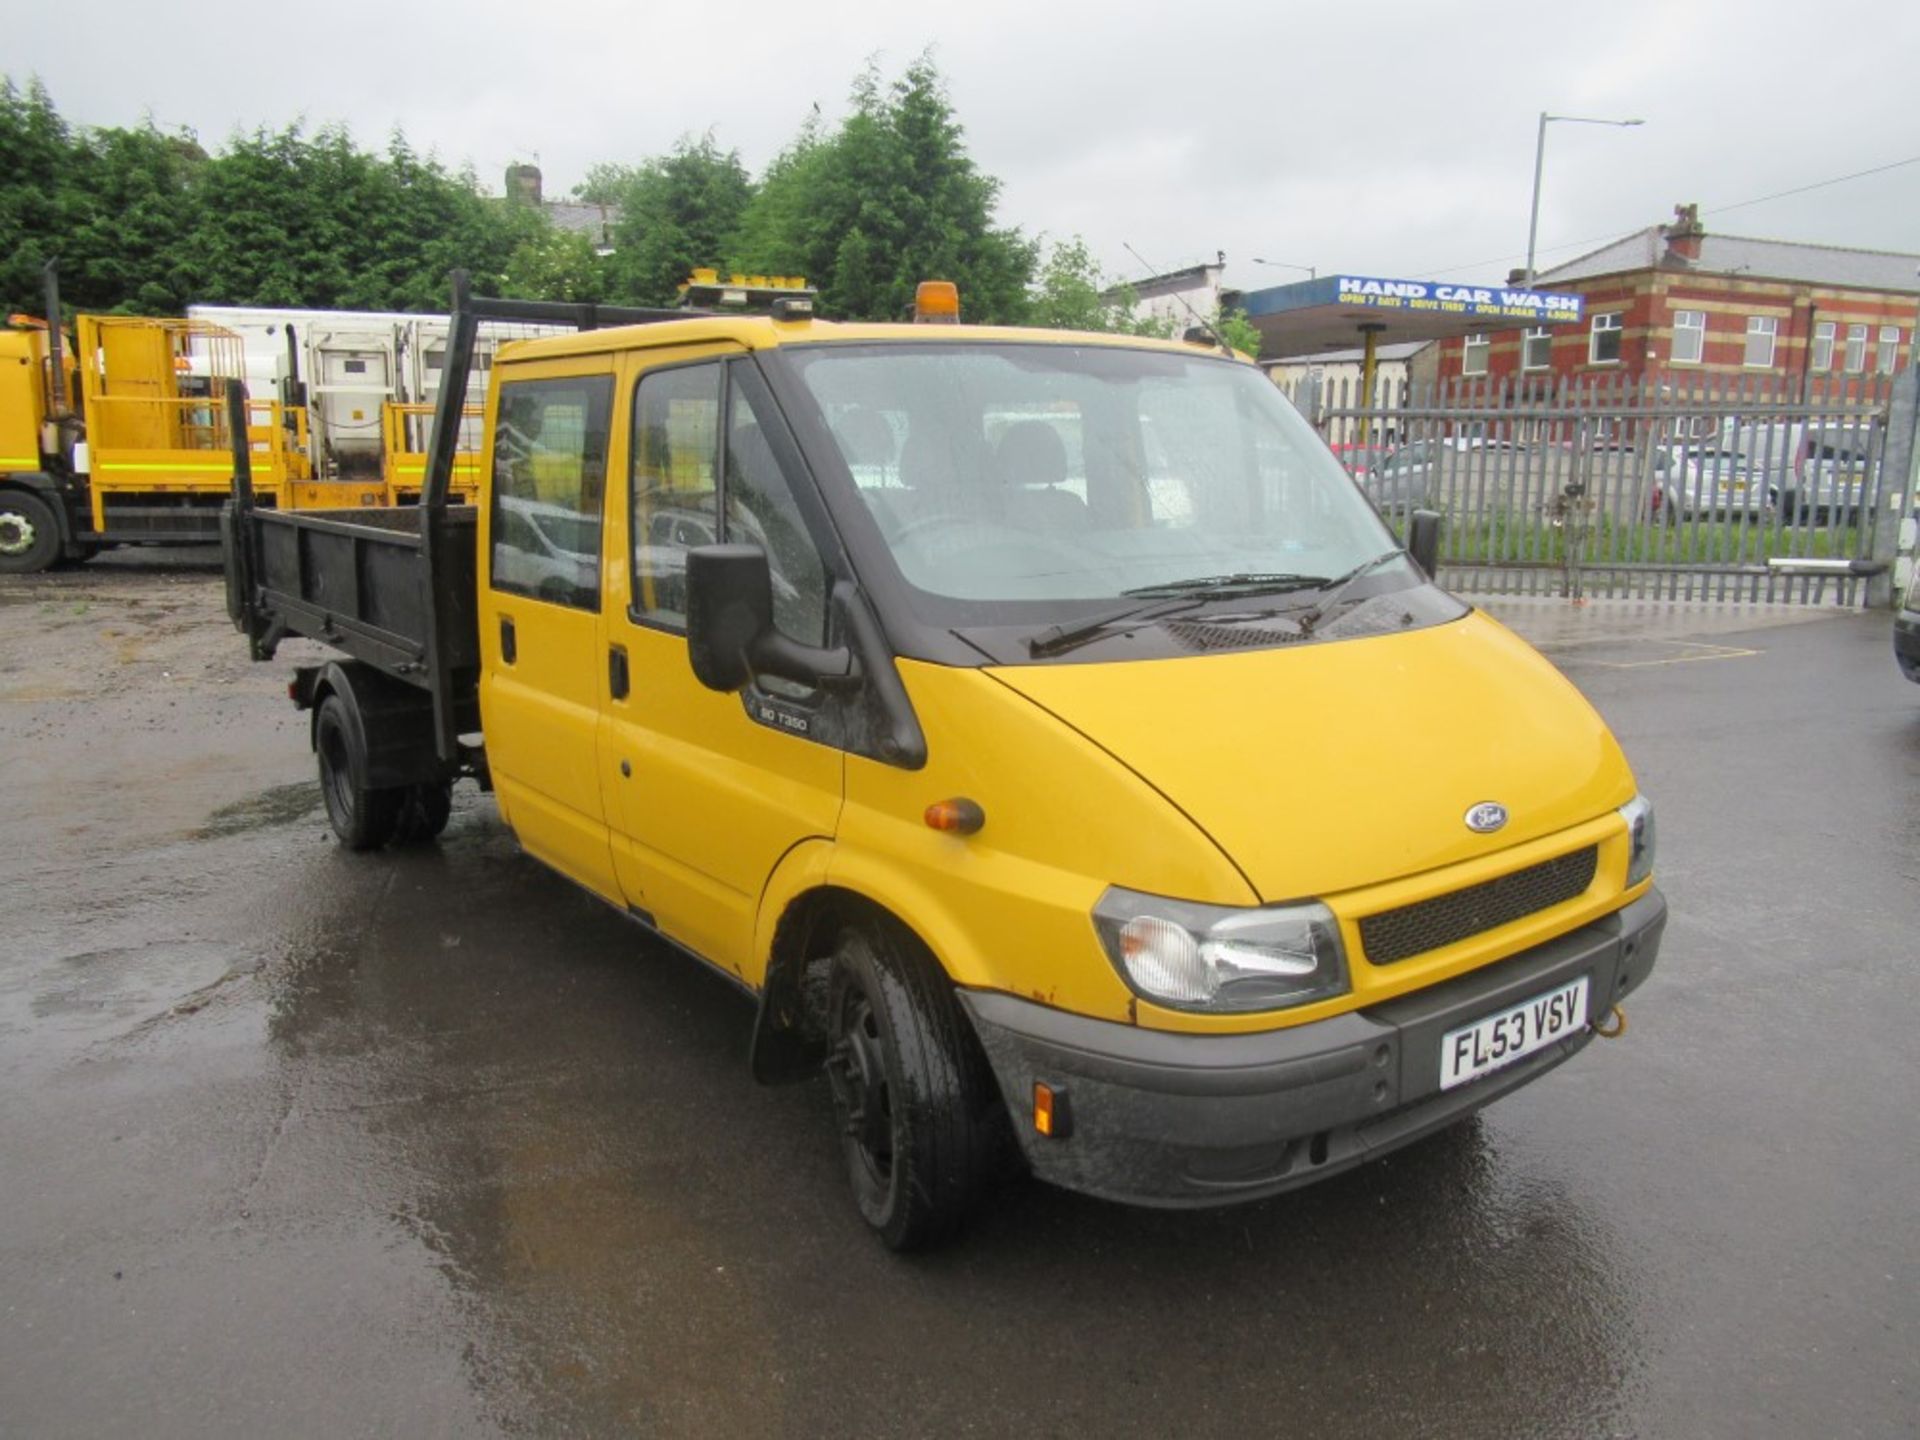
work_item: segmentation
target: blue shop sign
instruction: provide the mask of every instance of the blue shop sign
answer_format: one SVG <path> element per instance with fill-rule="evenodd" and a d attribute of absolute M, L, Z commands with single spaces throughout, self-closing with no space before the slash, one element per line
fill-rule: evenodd
<path fill-rule="evenodd" d="M 1519 288 L 1479 286 L 1426 281 L 1340 275 L 1337 279 L 1337 303 L 1344 308 L 1390 312 L 1447 315 L 1479 319 L 1525 322 L 1534 324 L 1577 323 L 1582 317 L 1584 296 Z"/>

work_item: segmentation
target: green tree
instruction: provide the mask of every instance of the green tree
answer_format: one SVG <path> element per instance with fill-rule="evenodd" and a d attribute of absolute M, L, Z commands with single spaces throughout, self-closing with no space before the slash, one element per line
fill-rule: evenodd
<path fill-rule="evenodd" d="M 597 302 L 604 298 L 606 279 L 603 263 L 588 235 L 549 226 L 517 244 L 500 279 L 500 294 L 514 298 L 584 302 Z"/>
<path fill-rule="evenodd" d="M 1160 316 L 1135 314 L 1138 299 L 1132 287 L 1104 275 L 1083 238 L 1078 235 L 1048 247 L 1030 294 L 1029 323 L 1049 327 L 1170 337 L 1176 326 Z"/>
<path fill-rule="evenodd" d="M 831 133 L 815 117 L 769 170 L 740 229 L 740 259 L 751 270 L 805 275 L 820 289 L 823 312 L 858 319 L 898 319 L 910 308 L 918 281 L 939 278 L 959 285 L 965 319 L 1009 323 L 1025 318 L 1035 247 L 1016 230 L 993 223 L 999 182 L 980 172 L 965 149 L 963 132 L 931 56 L 923 54 L 889 85 L 872 65 L 855 80 L 850 115 Z"/>
<path fill-rule="evenodd" d="M 1048 327 L 1137 334 L 1170 338 L 1202 324 L 1200 317 L 1188 317 L 1185 322 L 1163 315 L 1137 313 L 1138 300 L 1133 287 L 1105 276 L 1082 238 L 1077 236 L 1049 247 L 1031 292 L 1030 323 Z M 1257 357 L 1261 335 L 1242 309 L 1216 307 L 1203 321 L 1231 347 Z"/>
<path fill-rule="evenodd" d="M 149 122 L 136 129 L 104 129 L 87 132 L 75 152 L 62 192 L 61 231 L 57 243 L 62 260 L 61 283 L 64 300 L 75 307 L 153 314 L 178 314 L 194 297 L 189 238 L 193 229 L 194 190 L 208 158 L 190 133 L 164 134 Z"/>
<path fill-rule="evenodd" d="M 8 313 L 22 311 L 38 314 L 41 308 L 41 267 L 58 253 L 62 177 L 70 171 L 77 146 L 41 81 L 34 78 L 22 92 L 9 77 L 0 83 L 0 302 Z"/>
<path fill-rule="evenodd" d="M 1261 336 L 1245 311 L 1236 307 L 1217 309 L 1210 319 L 1211 326 L 1231 347 L 1253 357 L 1258 357 L 1261 346 Z"/>
<path fill-rule="evenodd" d="M 637 172 L 633 166 L 602 162 L 589 166 L 585 179 L 572 191 L 574 199 L 582 203 L 609 205 L 618 204 L 625 189 L 633 180 Z"/>
<path fill-rule="evenodd" d="M 589 184 L 621 209 L 613 231 L 614 251 L 607 266 L 609 297 L 625 303 L 666 307 L 676 302 L 678 289 L 694 267 L 730 265 L 736 236 L 754 189 L 737 151 L 721 151 L 710 133 L 697 140 L 683 139 L 668 156 L 654 158 L 624 173 L 607 166 L 590 173 Z"/>
<path fill-rule="evenodd" d="M 447 275 L 458 267 L 482 277 L 504 276 L 517 249 L 547 228 L 544 214 L 483 196 L 472 173 L 451 174 L 435 158 L 418 156 L 398 133 L 382 157 L 359 150 L 343 127 L 325 126 L 310 137 L 298 125 L 234 138 L 225 152 L 203 166 L 192 239 L 194 298 L 213 303 L 412 310 L 443 309 L 447 303 Z"/>

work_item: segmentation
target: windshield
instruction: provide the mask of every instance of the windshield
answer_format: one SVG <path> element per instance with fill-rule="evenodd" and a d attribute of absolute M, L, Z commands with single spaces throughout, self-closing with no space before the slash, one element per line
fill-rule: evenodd
<path fill-rule="evenodd" d="M 1377 564 L 1394 539 L 1310 427 L 1267 379 L 1250 366 L 1203 355 L 1095 345 L 914 342 L 804 347 L 785 351 L 844 459 L 859 496 L 926 618 L 990 623 L 1088 611 L 1083 604 L 1147 595 L 1280 593 L 1370 567 L 1372 584 L 1399 589 L 1418 581 L 1405 562 Z"/>

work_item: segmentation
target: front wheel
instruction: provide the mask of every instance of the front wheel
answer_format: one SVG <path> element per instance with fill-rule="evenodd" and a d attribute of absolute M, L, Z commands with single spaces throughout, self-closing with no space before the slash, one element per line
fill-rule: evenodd
<path fill-rule="evenodd" d="M 923 1249 L 952 1235 L 967 1218 L 997 1163 L 1005 1117 L 989 1066 L 946 976 L 926 949 L 896 925 L 868 922 L 844 933 L 834 956 L 830 980 L 828 1074 L 852 1187 L 862 1216 L 891 1250 Z"/>
<path fill-rule="evenodd" d="M 389 789 L 372 789 L 367 783 L 368 758 L 358 713 L 336 693 L 325 698 L 316 717 L 315 742 L 321 788 L 331 826 L 342 844 L 355 851 L 375 850 L 392 838 L 400 818 L 402 793 Z"/>
<path fill-rule="evenodd" d="M 50 506 L 35 495 L 12 489 L 0 492 L 0 573 L 32 573 L 48 570 L 60 556 L 61 543 L 56 516 Z"/>

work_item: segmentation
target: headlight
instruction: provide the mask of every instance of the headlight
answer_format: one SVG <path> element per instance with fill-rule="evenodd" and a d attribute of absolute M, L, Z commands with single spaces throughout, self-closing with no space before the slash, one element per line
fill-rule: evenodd
<path fill-rule="evenodd" d="M 1656 832 L 1654 811 L 1651 802 L 1643 795 L 1637 795 L 1635 799 L 1620 808 L 1619 813 L 1628 825 L 1630 841 L 1630 857 L 1626 884 L 1630 888 L 1649 878 L 1652 873 L 1655 853 Z"/>
<path fill-rule="evenodd" d="M 1337 923 L 1326 906 L 1316 903 L 1245 909 L 1167 899 L 1110 887 L 1093 909 L 1093 919 L 1107 954 L 1130 987 L 1147 999 L 1181 1009 L 1221 1012 L 1255 1011 L 1289 1007 L 1343 993 L 1348 987 L 1345 959 Z"/>

